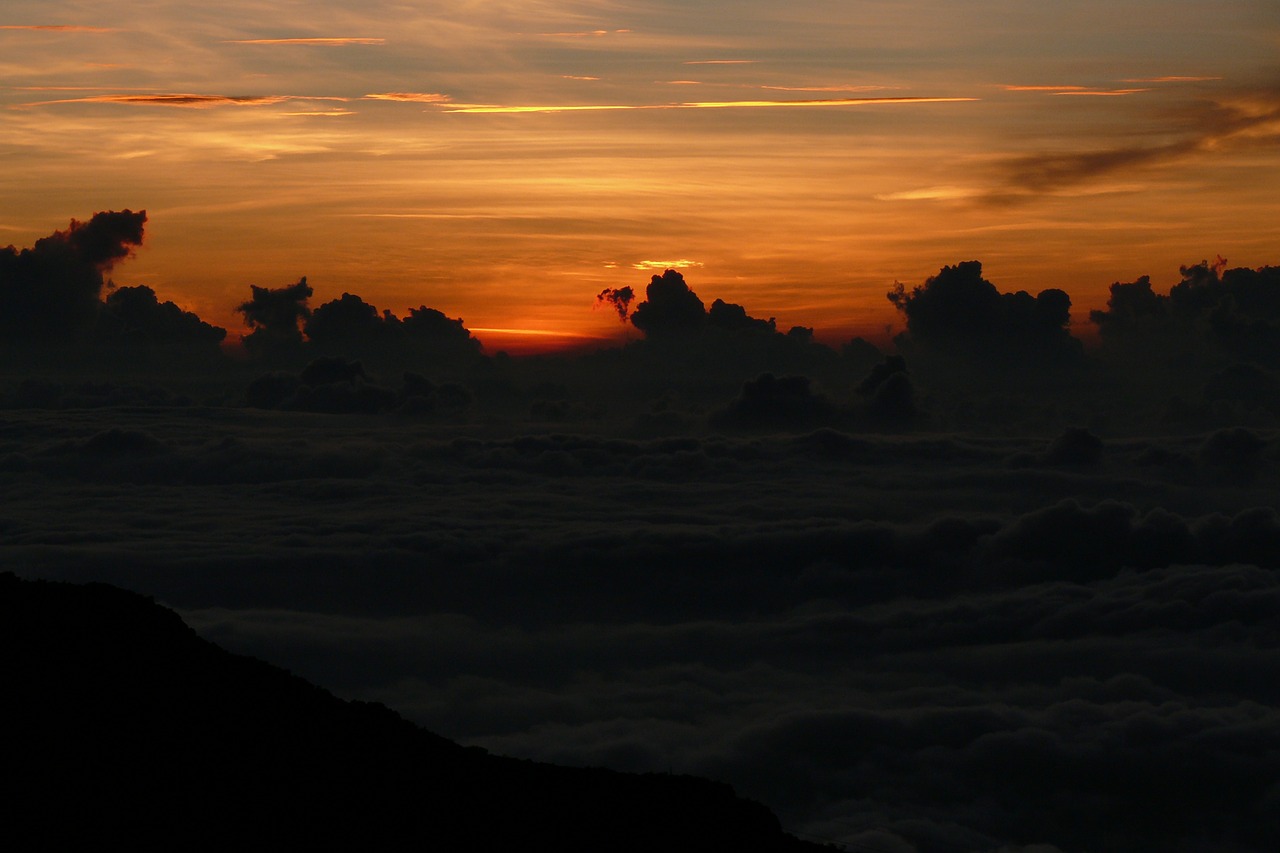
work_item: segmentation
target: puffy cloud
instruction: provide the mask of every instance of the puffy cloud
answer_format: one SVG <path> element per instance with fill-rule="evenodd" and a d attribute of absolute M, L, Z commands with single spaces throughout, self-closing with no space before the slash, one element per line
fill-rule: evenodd
<path fill-rule="evenodd" d="M 158 345 L 174 348 L 202 349 L 208 354 L 216 353 L 218 345 L 226 336 L 225 330 L 202 321 L 196 314 L 183 310 L 171 301 L 161 303 L 152 289 L 144 286 L 114 288 L 107 296 L 104 302 L 105 312 L 117 321 L 121 335 L 130 342 L 142 345 Z"/>
<path fill-rule="evenodd" d="M 83 354 L 91 352 L 94 364 L 149 369 L 171 367 L 177 362 L 192 367 L 193 360 L 212 361 L 220 358 L 219 344 L 227 333 L 169 301 L 161 302 L 153 289 L 143 286 L 117 288 L 103 277 L 142 244 L 147 212 L 126 210 L 99 212 L 87 222 L 72 220 L 68 228 L 38 240 L 31 249 L 0 249 L 0 344 L 10 349 L 14 356 L 42 364 L 83 369 Z"/>
<path fill-rule="evenodd" d="M 1103 345 L 1098 354 L 1126 396 L 1122 404 L 1131 409 L 1136 401 L 1164 394 L 1163 408 L 1168 422 L 1205 427 L 1275 424 L 1275 370 L 1280 364 L 1280 267 L 1229 268 L 1223 257 L 1180 268 L 1180 279 L 1165 293 L 1157 292 L 1148 276 L 1111 285 L 1107 309 L 1091 312 L 1091 319 L 1098 327 Z"/>
<path fill-rule="evenodd" d="M 6 338 L 34 339 L 38 341 L 59 340 L 87 336 L 101 308 L 101 295 L 104 285 L 103 275 L 142 242 L 146 212 L 125 210 L 96 213 L 88 222 L 72 220 L 68 228 L 41 239 L 30 249 L 17 250 L 12 246 L 0 251 L 0 332 Z"/>
<path fill-rule="evenodd" d="M 646 289 L 646 299 L 637 306 L 631 316 L 631 322 L 647 336 L 656 339 L 669 339 L 697 332 L 706 324 L 706 310 L 704 304 L 686 283 L 682 274 L 677 271 L 668 269 L 661 275 L 654 275 Z"/>
<path fill-rule="evenodd" d="M 343 293 L 340 298 L 319 306 L 305 320 L 304 330 L 308 340 L 317 347 L 323 350 L 338 352 L 357 352 L 371 346 L 377 346 L 385 343 L 389 333 L 389 324 L 373 305 L 350 293 Z"/>
<path fill-rule="evenodd" d="M 297 349 L 302 342 L 302 324 L 312 315 L 308 301 L 314 292 L 304 276 L 297 283 L 281 288 L 267 288 L 250 284 L 251 298 L 236 308 L 243 315 L 246 323 L 254 331 L 244 339 L 245 346 L 254 354 L 267 355 L 285 353 Z"/>
<path fill-rule="evenodd" d="M 942 268 L 939 273 L 909 291 L 899 282 L 887 297 L 906 318 L 910 345 L 949 359 L 966 359 L 1004 370 L 1018 370 L 1029 366 L 1054 367 L 1078 364 L 1082 357 L 1082 345 L 1066 330 L 1070 322 L 1070 297 L 1059 289 L 1047 289 L 1032 297 L 1028 292 L 1002 293 L 982 276 L 982 263 L 974 260 Z"/>

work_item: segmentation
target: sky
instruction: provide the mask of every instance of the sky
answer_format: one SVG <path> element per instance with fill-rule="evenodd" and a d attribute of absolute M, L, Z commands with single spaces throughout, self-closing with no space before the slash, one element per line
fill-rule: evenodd
<path fill-rule="evenodd" d="M 317 305 L 350 291 L 397 314 L 422 304 L 461 318 L 492 350 L 629 334 L 593 297 L 605 287 L 643 287 L 653 273 L 676 267 L 705 301 L 721 298 L 833 342 L 901 323 L 885 296 L 895 281 L 917 284 L 946 264 L 981 259 L 986 276 L 1004 291 L 1061 288 L 1071 294 L 1076 325 L 1106 301 L 1108 284 L 1150 274 L 1159 290 L 1178 280 L 1177 267 L 1222 255 L 1233 267 L 1275 264 L 1280 235 L 1275 209 L 1280 172 L 1280 8 L 1269 0 L 1115 0 L 1046 4 L 1013 0 L 910 2 L 584 2 L 337 3 L 15 2 L 0 13 L 0 241 L 22 246 L 101 209 L 147 209 L 147 239 L 135 258 L 115 271 L 116 284 L 142 284 L 236 333 L 250 284 L 281 288 L 307 275 Z"/>

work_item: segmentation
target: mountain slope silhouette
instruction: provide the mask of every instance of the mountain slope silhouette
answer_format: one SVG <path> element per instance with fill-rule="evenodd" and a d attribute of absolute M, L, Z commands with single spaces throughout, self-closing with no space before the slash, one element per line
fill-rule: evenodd
<path fill-rule="evenodd" d="M 105 585 L 25 581 L 8 572 L 0 576 L 0 673 L 5 689 L 1 703 L 8 831 L 38 840 L 33 849 L 120 842 L 194 849 L 269 843 L 377 850 L 423 843 L 437 850 L 493 850 L 538 847 L 560 850 L 672 850 L 799 851 L 816 848 L 783 833 L 766 807 L 740 798 L 725 784 L 688 776 L 624 774 L 600 769 L 574 769 L 489 755 L 424 731 L 381 705 L 344 701 L 274 666 L 227 652 L 197 636 L 177 615 L 145 597 Z"/>

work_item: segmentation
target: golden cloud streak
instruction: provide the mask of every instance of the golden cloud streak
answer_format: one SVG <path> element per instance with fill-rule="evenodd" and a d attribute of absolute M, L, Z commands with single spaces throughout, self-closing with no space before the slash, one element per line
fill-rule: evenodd
<path fill-rule="evenodd" d="M 1046 93 L 1058 96 L 1121 96 L 1150 91 L 1148 88 L 1107 89 L 1077 85 L 1053 86 L 1027 85 L 1006 85 L 1001 87 L 1006 91 L 1017 92 L 1037 92 Z"/>
<path fill-rule="evenodd" d="M 937 186 L 925 188 L 874 195 L 874 198 L 881 201 L 915 201 L 958 200 L 976 197 L 981 195 L 980 191 L 976 189 L 952 186 Z"/>
<path fill-rule="evenodd" d="M 648 260 L 641 261 L 631 264 L 632 268 L 639 270 L 657 270 L 674 269 L 697 268 L 705 266 L 702 262 L 695 261 L 687 259 L 680 259 L 672 261 Z"/>
<path fill-rule="evenodd" d="M 758 100 L 694 102 L 642 105 L 597 104 L 593 105 L 530 105 L 514 106 L 471 104 L 460 104 L 452 105 L 443 111 L 451 113 L 478 113 L 493 114 L 544 113 L 589 111 L 716 109 L 798 107 L 832 107 L 895 104 L 910 104 L 972 102 L 981 99 L 970 97 L 885 97 L 805 100 Z"/>
<path fill-rule="evenodd" d="M 380 100 L 402 102 L 429 103 L 446 103 L 452 100 L 447 94 L 437 93 L 393 92 L 385 93 L 372 93 L 364 95 L 362 99 L 373 100 Z"/>
<path fill-rule="evenodd" d="M 387 42 L 385 38 L 350 37 L 337 37 L 335 38 L 288 38 L 264 39 L 227 40 L 222 43 L 231 44 L 258 45 L 306 45 L 329 46 L 366 45 L 383 45 Z"/>
<path fill-rule="evenodd" d="M 1133 88 L 1129 89 L 1116 89 L 1112 90 L 1090 89 L 1085 89 L 1069 91 L 1064 91 L 1053 93 L 1059 96 L 1098 96 L 1107 97 L 1122 96 L 1151 91 L 1147 88 Z"/>
<path fill-rule="evenodd" d="M 1087 87 L 1075 85 L 1052 86 L 1034 85 L 1005 85 L 1000 87 L 1007 91 L 1028 92 L 1049 92 L 1056 93 L 1068 91 L 1077 91 L 1086 89 Z"/>

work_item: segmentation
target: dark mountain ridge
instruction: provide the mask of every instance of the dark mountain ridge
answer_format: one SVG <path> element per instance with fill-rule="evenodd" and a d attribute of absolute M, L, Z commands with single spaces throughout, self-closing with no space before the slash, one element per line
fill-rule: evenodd
<path fill-rule="evenodd" d="M 422 730 L 381 705 L 340 700 L 319 687 L 253 658 L 236 656 L 200 638 L 173 612 L 145 597 L 106 585 L 26 581 L 8 572 L 0 576 L 0 626 L 6 822 L 11 833 L 41 839 L 37 847 L 121 842 L 198 848 L 263 843 L 380 849 L 426 843 L 439 850 L 492 850 L 543 846 L 558 850 L 675 850 L 796 851 L 818 848 L 784 834 L 765 806 L 739 798 L 724 784 L 695 777 L 568 768 L 489 755 Z"/>

